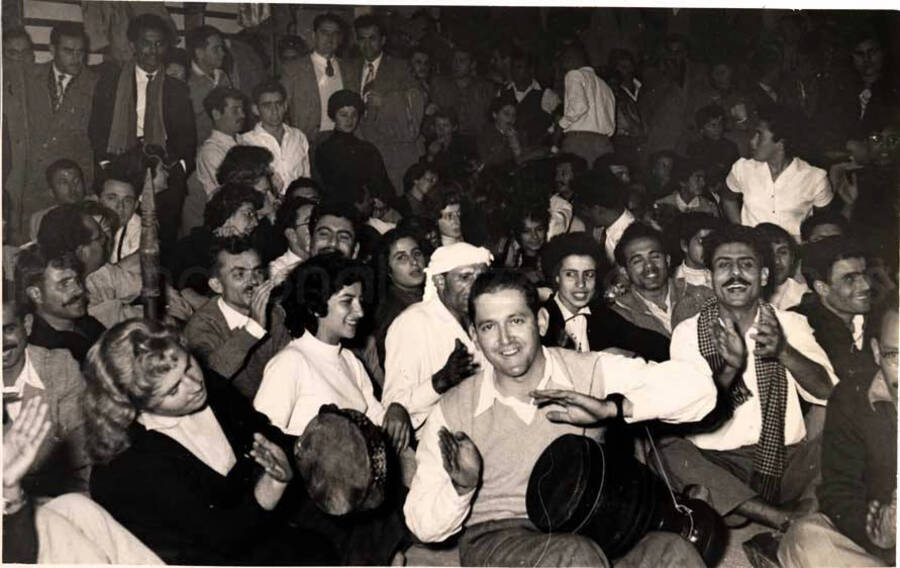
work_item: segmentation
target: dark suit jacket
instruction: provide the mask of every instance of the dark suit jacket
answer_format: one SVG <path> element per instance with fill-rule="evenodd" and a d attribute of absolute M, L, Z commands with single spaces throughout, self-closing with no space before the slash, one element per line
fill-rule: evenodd
<path fill-rule="evenodd" d="M 271 544 L 269 540 L 277 525 L 277 513 L 264 511 L 255 500 L 253 490 L 259 471 L 253 459 L 244 456 L 251 448 L 253 432 L 258 432 L 290 452 L 294 438 L 283 434 L 262 414 L 255 411 L 249 402 L 217 376 L 208 376 L 206 380 L 209 404 L 233 449 L 237 462 L 226 478 L 211 469 L 175 440 L 157 431 L 149 431 L 135 421 L 130 428 L 131 446 L 108 463 L 95 466 L 90 482 L 91 497 L 105 508 L 122 524 L 166 562 L 174 564 L 238 564 L 257 557 L 260 547 Z"/>
<path fill-rule="evenodd" d="M 55 88 L 52 62 L 32 67 L 27 77 L 26 90 L 28 100 L 29 142 L 29 191 L 25 196 L 24 210 L 27 215 L 54 204 L 47 187 L 45 169 L 53 162 L 61 158 L 71 159 L 78 163 L 85 177 L 86 189 L 89 190 L 93 175 L 93 153 L 88 134 L 89 120 L 97 76 L 93 69 L 85 67 L 79 75 L 70 80 L 60 107 L 57 111 L 53 110 L 52 98 Z"/>
<path fill-rule="evenodd" d="M 311 57 L 308 55 L 286 64 L 283 69 L 281 81 L 287 92 L 289 118 L 288 122 L 293 126 L 300 129 L 308 138 L 312 142 L 319 133 L 321 121 L 322 105 L 327 105 L 327 101 L 320 100 L 318 85 Z M 344 88 L 352 89 L 352 78 L 350 77 L 347 63 L 339 58 L 335 58 L 339 66 Z"/>
<path fill-rule="evenodd" d="M 419 136 L 419 128 L 424 115 L 425 95 L 420 86 L 412 75 L 407 61 L 383 53 L 371 90 L 377 93 L 381 99 L 381 105 L 377 108 L 369 104 L 364 117 L 360 118 L 359 131 L 362 137 L 376 145 L 381 150 L 384 143 L 415 143 Z M 350 81 L 348 88 L 361 93 L 361 84 L 365 60 L 355 59 L 347 62 L 347 75 Z M 419 156 L 411 156 L 412 163 Z"/>
<path fill-rule="evenodd" d="M 196 133 L 193 110 L 188 86 L 180 80 L 166 76 L 163 88 L 163 118 L 167 136 L 166 147 L 169 159 L 173 161 L 184 160 L 186 167 L 186 174 L 191 172 L 194 168 L 196 149 Z M 114 111 L 117 85 L 121 68 L 110 65 L 101 74 L 96 86 L 89 126 L 89 136 L 94 152 L 94 157 L 97 162 L 114 158 L 107 153 L 107 148 Z"/>
<path fill-rule="evenodd" d="M 591 314 L 587 319 L 587 334 L 590 351 L 598 351 L 612 347 L 629 350 L 649 360 L 664 361 L 669 359 L 669 338 L 653 331 L 639 327 L 631 323 L 602 303 L 594 301 L 590 305 Z M 565 330 L 565 322 L 556 301 L 552 297 L 541 306 L 547 310 L 549 317 L 549 323 L 547 331 L 542 339 L 542 344 L 546 346 L 566 347 L 569 340 Z"/>

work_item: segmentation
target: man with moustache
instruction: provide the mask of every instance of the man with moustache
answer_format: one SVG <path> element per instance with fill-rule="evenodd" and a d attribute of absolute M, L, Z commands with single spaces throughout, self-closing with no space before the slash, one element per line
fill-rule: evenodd
<path fill-rule="evenodd" d="M 21 306 L 7 296 L 4 289 L 2 314 L 3 320 L 3 424 L 5 433 L 10 423 L 18 418 L 29 401 L 37 398 L 48 407 L 47 416 L 51 423 L 51 435 L 45 437 L 37 450 L 37 457 L 22 482 L 26 493 L 38 497 L 54 496 L 70 492 L 86 492 L 91 463 L 84 446 L 83 416 L 80 398 L 86 387 L 78 364 L 66 349 L 49 349 L 28 343 L 27 337 L 33 328 L 34 316 L 24 312 Z"/>
<path fill-rule="evenodd" d="M 42 247 L 34 246 L 22 251 L 16 265 L 16 289 L 25 304 L 29 305 L 34 315 L 28 343 L 49 349 L 67 349 L 79 364 L 84 360 L 88 350 L 106 329 L 98 320 L 87 314 L 87 301 L 82 274 L 82 264 L 73 252 L 68 252 L 56 257 L 48 257 Z"/>
<path fill-rule="evenodd" d="M 669 339 L 662 334 L 636 326 L 609 308 L 598 294 L 598 275 L 603 269 L 602 251 L 595 241 L 582 232 L 559 235 L 546 244 L 542 253 L 542 264 L 547 270 L 547 280 L 554 284 L 555 294 L 541 306 L 548 320 L 548 328 L 542 339 L 542 345 L 572 348 L 579 352 L 598 351 L 609 348 L 623 349 L 654 361 L 666 361 L 669 357 Z"/>
<path fill-rule="evenodd" d="M 357 235 L 360 225 L 353 205 L 348 203 L 334 202 L 322 202 L 315 207 L 309 217 L 309 225 L 311 233 L 310 248 L 310 257 L 330 252 L 339 252 L 348 258 L 356 258 L 360 247 Z"/>
<path fill-rule="evenodd" d="M 482 274 L 473 285 L 469 301 L 470 333 L 488 363 L 473 377 L 447 392 L 433 408 L 422 432 L 417 453 L 417 468 L 404 509 L 408 527 L 423 542 L 439 542 L 462 530 L 460 541 L 460 564 L 467 566 L 609 566 L 609 560 L 595 542 L 583 535 L 555 533 L 551 539 L 532 524 L 526 513 L 526 491 L 533 465 L 545 448 L 556 438 L 567 433 L 582 433 L 599 441 L 606 421 L 623 420 L 630 423 L 656 419 L 672 422 L 697 421 L 713 408 L 716 393 L 712 381 L 696 364 L 679 362 L 653 363 L 605 353 L 582 353 L 540 345 L 540 336 L 549 324 L 544 312 L 539 311 L 536 289 L 522 276 L 503 269 Z M 616 565 L 666 565 L 695 566 L 704 564 L 694 548 L 674 534 L 650 532 Z M 553 410 L 539 410 L 534 403 L 554 403 Z M 604 398 L 615 393 L 624 396 L 620 404 Z M 584 405 L 595 412 L 582 422 Z"/>
<path fill-rule="evenodd" d="M 705 303 L 699 314 L 679 324 L 672 335 L 671 359 L 694 364 L 715 381 L 719 392 L 716 409 L 686 438 L 670 438 L 662 451 L 671 478 L 679 490 L 692 483 L 707 487 L 711 494 L 710 504 L 723 516 L 733 512 L 773 528 L 783 529 L 808 510 L 813 482 L 820 472 L 818 459 L 821 439 L 809 436 L 799 400 L 823 407 L 837 378 L 825 352 L 820 348 L 806 319 L 798 314 L 778 310 L 760 299 L 762 290 L 767 284 L 772 270 L 771 247 L 755 229 L 731 225 L 712 234 L 704 244 L 706 265 L 711 267 L 715 296 Z M 673 382 L 679 384 L 680 378 L 673 376 Z"/>
<path fill-rule="evenodd" d="M 802 299 L 810 290 L 802 278 L 796 277 L 800 263 L 800 249 L 797 243 L 786 230 L 779 226 L 771 223 L 761 223 L 755 227 L 769 242 L 772 248 L 773 256 L 773 279 L 769 301 L 773 306 L 781 310 L 788 310 L 800 304 Z"/>
<path fill-rule="evenodd" d="M 489 250 L 466 243 L 456 243 L 436 249 L 425 271 L 425 288 L 422 301 L 409 306 L 394 321 L 388 329 L 385 341 L 385 382 L 382 400 L 384 404 L 399 403 L 408 410 L 414 428 L 419 429 L 425 421 L 431 409 L 446 391 L 473 374 L 479 366 L 481 355 L 466 331 L 470 323 L 467 308 L 470 290 L 477 276 L 486 270 L 493 258 Z"/>
<path fill-rule="evenodd" d="M 215 238 L 210 249 L 209 287 L 216 295 L 193 315 L 185 328 L 185 335 L 190 350 L 205 367 L 227 378 L 233 378 L 244 366 L 249 354 L 262 342 L 266 341 L 269 310 L 267 306 L 274 282 L 265 280 L 265 267 L 249 239 L 238 237 Z M 271 310 L 274 320 L 276 312 L 282 318 L 271 323 L 283 332 L 283 314 L 278 310 Z"/>
<path fill-rule="evenodd" d="M 806 317 L 816 336 L 818 342 L 828 354 L 837 375 L 842 381 L 853 382 L 860 380 L 867 381 L 874 372 L 876 367 L 870 340 L 876 330 L 871 328 L 869 314 L 872 306 L 873 286 L 867 271 L 867 255 L 860 244 L 850 236 L 830 237 L 805 245 L 803 255 L 802 270 L 812 289 L 793 310 Z"/>
<path fill-rule="evenodd" d="M 679 322 L 696 314 L 703 303 L 712 294 L 708 288 L 694 285 L 669 277 L 669 257 L 666 252 L 662 233 L 642 223 L 634 223 L 626 229 L 615 249 L 616 263 L 624 269 L 631 284 L 628 291 L 617 298 L 612 309 L 634 325 L 671 337 L 672 331 Z"/>

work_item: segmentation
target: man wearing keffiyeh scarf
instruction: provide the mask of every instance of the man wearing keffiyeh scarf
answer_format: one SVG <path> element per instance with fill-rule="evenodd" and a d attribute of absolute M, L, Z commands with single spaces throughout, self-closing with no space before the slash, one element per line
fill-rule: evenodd
<path fill-rule="evenodd" d="M 809 510 L 815 501 L 807 499 L 819 470 L 818 456 L 819 440 L 807 437 L 797 395 L 815 404 L 824 404 L 835 380 L 827 358 L 804 318 L 777 310 L 761 299 L 761 293 L 768 283 L 771 263 L 771 250 L 755 229 L 732 225 L 710 236 L 706 251 L 706 264 L 711 270 L 716 297 L 706 301 L 699 315 L 678 325 L 672 339 L 672 359 L 689 359 L 708 367 L 719 390 L 718 405 L 687 440 L 678 439 L 665 446 L 666 461 L 679 485 L 698 483 L 710 488 L 713 505 L 722 514 L 733 512 L 775 528 L 785 528 L 798 514 Z"/>

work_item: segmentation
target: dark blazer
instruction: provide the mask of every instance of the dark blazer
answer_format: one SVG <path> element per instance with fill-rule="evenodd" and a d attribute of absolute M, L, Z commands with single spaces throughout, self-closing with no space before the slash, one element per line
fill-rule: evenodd
<path fill-rule="evenodd" d="M 194 169 L 196 149 L 196 133 L 193 109 L 188 86 L 178 79 L 166 76 L 163 87 L 163 118 L 167 136 L 166 147 L 169 159 L 173 161 L 184 160 L 187 174 Z M 108 153 L 107 148 L 114 111 L 117 85 L 121 68 L 110 64 L 101 73 L 96 85 L 89 125 L 89 136 L 94 153 L 94 157 L 97 162 L 113 159 Z"/>
<path fill-rule="evenodd" d="M 328 100 L 322 101 L 320 96 L 314 67 L 312 62 L 311 55 L 306 55 L 283 66 L 281 81 L 287 92 L 287 98 L 289 117 L 288 122 L 293 126 L 300 129 L 312 143 L 318 135 L 321 123 L 322 105 L 327 105 Z M 353 81 L 349 73 L 348 64 L 339 58 L 335 58 L 340 69 L 344 89 L 352 89 Z"/>
<path fill-rule="evenodd" d="M 359 132 L 365 139 L 380 147 L 383 142 L 396 143 L 402 142 L 415 143 L 419 136 L 419 129 L 424 113 L 425 96 L 419 84 L 412 75 L 407 61 L 383 53 L 371 90 L 379 94 L 382 104 L 378 107 L 369 106 L 364 116 L 360 117 Z M 365 62 L 361 59 L 355 59 L 347 62 L 347 74 L 350 80 L 348 88 L 361 93 L 361 82 Z"/>
<path fill-rule="evenodd" d="M 78 163 L 85 177 L 86 191 L 90 189 L 93 176 L 93 155 L 88 133 L 89 121 L 97 76 L 94 70 L 86 67 L 68 83 L 60 109 L 53 111 L 52 97 L 56 89 L 52 62 L 31 67 L 27 76 L 26 91 L 28 99 L 29 143 L 29 190 L 26 194 L 24 207 L 26 216 L 54 204 L 46 183 L 45 170 L 53 162 L 61 158 L 68 158 Z"/>
<path fill-rule="evenodd" d="M 253 433 L 258 432 L 282 447 L 291 455 L 294 438 L 281 433 L 263 414 L 256 412 L 248 401 L 218 377 L 209 374 L 206 380 L 209 404 L 233 449 L 237 462 L 226 478 L 211 469 L 180 444 L 165 434 L 148 430 L 135 421 L 129 429 L 131 446 L 108 463 L 95 466 L 90 479 L 91 497 L 109 511 L 114 517 L 167 563 L 178 564 L 219 564 L 262 563 L 263 547 L 272 547 L 271 537 L 279 531 L 278 510 L 269 513 L 259 506 L 252 492 L 261 469 L 246 454 L 251 449 Z"/>
<path fill-rule="evenodd" d="M 656 361 L 664 361 L 669 359 L 670 338 L 656 332 L 634 325 L 599 301 L 595 301 L 590 304 L 591 315 L 587 318 L 587 334 L 590 351 L 598 351 L 612 347 L 629 350 L 649 360 Z M 556 301 L 552 297 L 541 306 L 548 311 L 549 323 L 547 331 L 542 339 L 542 344 L 546 346 L 567 347 L 570 341 L 565 330 L 565 322 Z"/>

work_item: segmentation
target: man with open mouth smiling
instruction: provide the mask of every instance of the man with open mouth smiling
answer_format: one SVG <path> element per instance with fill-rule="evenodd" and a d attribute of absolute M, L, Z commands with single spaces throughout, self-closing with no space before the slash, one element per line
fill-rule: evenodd
<path fill-rule="evenodd" d="M 821 439 L 809 418 L 822 412 L 810 410 L 805 418 L 800 405 L 801 397 L 814 408 L 823 408 L 837 377 L 805 318 L 799 314 L 781 311 L 761 300 L 761 292 L 768 282 L 773 264 L 771 246 L 756 229 L 731 225 L 712 234 L 704 244 L 706 265 L 711 269 L 715 296 L 705 303 L 699 314 L 679 324 L 672 335 L 671 358 L 700 365 L 716 382 L 720 393 L 716 409 L 705 419 L 703 428 L 685 438 L 669 439 L 663 451 L 672 477 L 679 488 L 696 483 L 710 489 L 712 506 L 722 515 L 735 513 L 774 528 L 784 529 L 808 509 L 814 480 L 820 471 L 819 458 Z"/>

